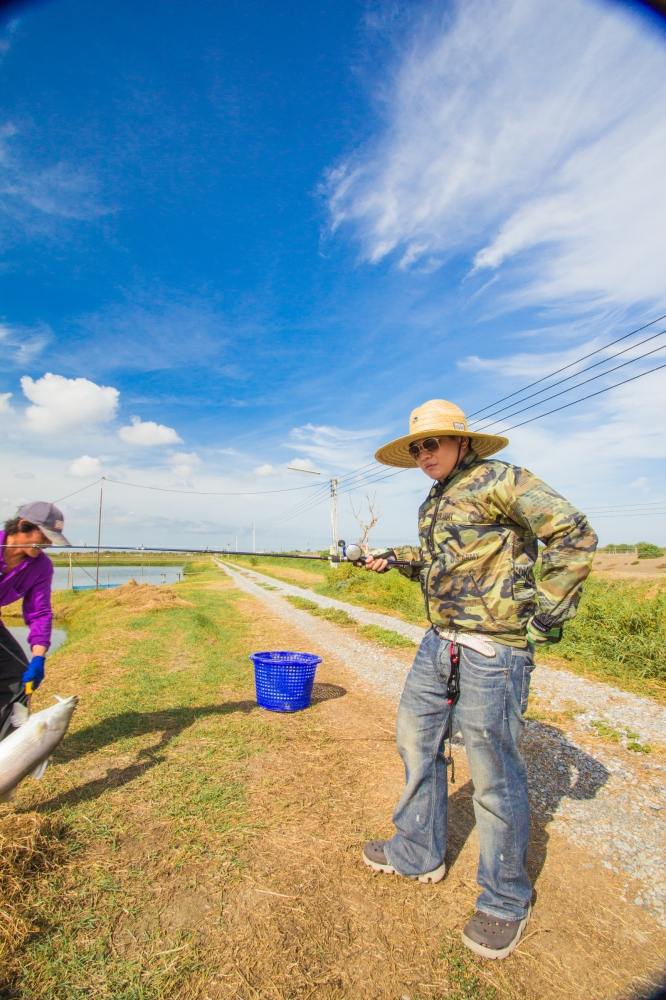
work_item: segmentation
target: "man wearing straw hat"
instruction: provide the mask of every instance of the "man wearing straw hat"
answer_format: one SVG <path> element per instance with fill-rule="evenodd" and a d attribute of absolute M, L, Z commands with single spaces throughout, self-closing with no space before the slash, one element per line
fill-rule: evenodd
<path fill-rule="evenodd" d="M 465 415 L 455 403 L 433 399 L 411 411 L 408 434 L 383 446 L 376 454 L 377 461 L 394 467 L 419 467 L 434 483 L 419 510 L 419 548 L 409 546 L 366 557 L 367 570 L 386 572 L 391 556 L 414 564 L 400 571 L 420 582 L 431 627 L 423 639 L 405 685 L 398 713 L 397 738 L 406 773 L 406 786 L 392 818 L 397 831 L 389 841 L 370 841 L 363 849 L 363 861 L 374 870 L 435 883 L 444 877 L 447 821 L 447 778 L 443 744 L 455 729 L 462 732 L 474 787 L 474 807 L 480 845 L 478 908 L 463 930 L 463 943 L 484 958 L 505 958 L 515 949 L 529 917 L 532 889 L 526 868 L 529 821 L 526 771 L 517 746 L 527 702 L 535 645 L 560 640 L 564 621 L 574 616 L 584 581 L 590 570 L 597 539 L 585 516 L 528 470 L 488 458 L 509 443 L 505 437 L 469 431 Z M 534 573 L 538 544 L 543 542 L 541 575 L 537 584 Z"/>

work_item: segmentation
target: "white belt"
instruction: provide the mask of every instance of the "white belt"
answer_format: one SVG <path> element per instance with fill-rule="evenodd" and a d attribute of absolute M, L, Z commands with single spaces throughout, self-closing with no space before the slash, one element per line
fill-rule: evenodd
<path fill-rule="evenodd" d="M 480 635 L 466 632 L 458 632 L 454 630 L 447 630 L 434 625 L 432 627 L 438 636 L 449 641 L 474 650 L 487 657 L 496 657 L 496 650 L 492 643 Z"/>

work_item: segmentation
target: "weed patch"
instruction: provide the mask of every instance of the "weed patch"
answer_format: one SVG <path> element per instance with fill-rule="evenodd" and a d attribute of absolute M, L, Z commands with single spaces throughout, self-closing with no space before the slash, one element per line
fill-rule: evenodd
<path fill-rule="evenodd" d="M 611 726 L 603 720 L 593 720 L 590 724 L 591 727 L 599 737 L 607 741 L 617 744 L 622 744 L 629 750 L 634 752 L 648 754 L 653 750 L 649 744 L 641 744 L 639 741 L 639 734 L 632 730 L 628 729 L 619 730 Z"/>
<path fill-rule="evenodd" d="M 464 947 L 450 939 L 443 945 L 440 957 L 446 965 L 449 979 L 452 985 L 445 995 L 448 1000 L 498 1000 L 499 995 L 496 989 L 481 977 L 478 967 Z"/>

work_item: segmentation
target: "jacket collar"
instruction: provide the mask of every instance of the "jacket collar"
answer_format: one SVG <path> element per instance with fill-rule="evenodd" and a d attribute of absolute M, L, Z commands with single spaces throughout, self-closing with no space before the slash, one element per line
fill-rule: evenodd
<path fill-rule="evenodd" d="M 434 481 L 428 496 L 433 498 L 441 495 L 445 490 L 458 476 L 463 474 L 469 469 L 483 460 L 472 450 L 471 450 L 452 471 L 448 476 L 441 480 Z"/>

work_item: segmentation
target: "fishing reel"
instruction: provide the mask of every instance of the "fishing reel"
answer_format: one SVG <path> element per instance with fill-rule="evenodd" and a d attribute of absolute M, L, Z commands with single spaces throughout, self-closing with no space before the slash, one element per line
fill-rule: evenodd
<path fill-rule="evenodd" d="M 339 556 L 334 557 L 334 561 L 343 562 L 350 562 L 358 566 L 362 565 L 365 561 L 365 555 L 361 546 L 356 543 L 351 543 L 347 544 L 344 540 L 339 540 L 338 543 Z"/>
<path fill-rule="evenodd" d="M 366 555 L 361 545 L 357 543 L 351 543 L 347 544 L 344 540 L 339 540 L 338 545 L 341 555 L 333 561 L 346 562 L 350 562 L 356 566 L 361 566 L 365 565 Z M 375 554 L 374 558 L 383 558 L 388 560 L 390 567 L 397 564 L 393 552 L 384 552 L 386 553 Z"/>

